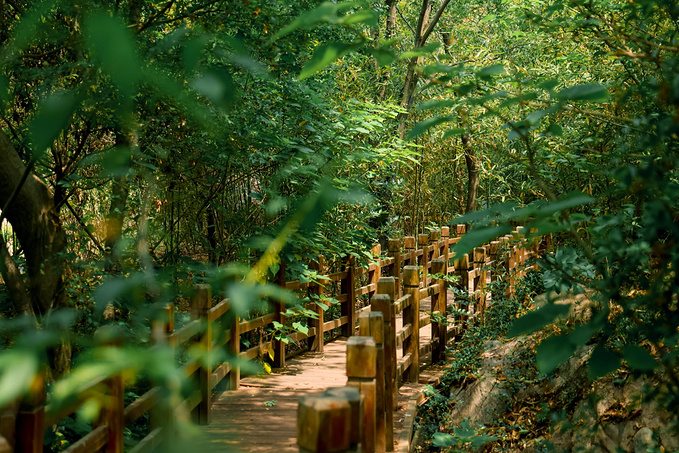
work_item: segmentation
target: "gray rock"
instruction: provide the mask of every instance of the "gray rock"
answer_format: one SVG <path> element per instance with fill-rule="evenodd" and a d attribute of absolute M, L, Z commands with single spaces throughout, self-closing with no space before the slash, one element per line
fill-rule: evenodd
<path fill-rule="evenodd" d="M 657 448 L 657 444 L 653 438 L 653 431 L 647 427 L 643 427 L 638 431 L 634 437 L 634 453 L 647 453 L 649 449 Z"/>

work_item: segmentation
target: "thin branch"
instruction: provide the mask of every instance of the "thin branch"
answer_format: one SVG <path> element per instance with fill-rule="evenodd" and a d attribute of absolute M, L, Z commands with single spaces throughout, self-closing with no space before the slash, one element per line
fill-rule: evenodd
<path fill-rule="evenodd" d="M 417 34 L 415 30 L 405 17 L 398 6 L 396 6 L 396 9 L 399 14 L 399 15 L 408 28 L 412 31 L 413 35 L 415 35 Z"/>
<path fill-rule="evenodd" d="M 105 254 L 105 250 L 97 239 L 93 235 L 89 230 L 87 226 L 79 215 L 75 211 L 71 204 L 67 201 L 63 204 L 65 204 L 71 213 L 75 218 L 89 237 L 97 248 L 99 249 L 102 254 Z"/>
<path fill-rule="evenodd" d="M 434 16 L 431 20 L 427 28 L 423 34 L 421 38 L 421 43 L 423 44 L 425 43 L 440 19 L 440 18 L 446 7 L 447 7 L 451 0 L 444 0 L 436 12 Z"/>

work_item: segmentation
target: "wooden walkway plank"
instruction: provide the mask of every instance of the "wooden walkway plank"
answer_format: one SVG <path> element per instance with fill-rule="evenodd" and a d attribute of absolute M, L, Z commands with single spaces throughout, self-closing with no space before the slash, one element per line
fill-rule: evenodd
<path fill-rule="evenodd" d="M 226 391 L 213 399 L 211 424 L 201 427 L 204 434 L 200 451 L 243 452 L 299 452 L 296 442 L 297 430 L 297 408 L 300 397 L 310 394 L 323 392 L 326 388 L 343 386 L 347 384 L 346 367 L 346 336 L 325 344 L 324 352 L 309 352 L 286 360 L 286 367 L 271 374 L 245 377 L 241 381 L 241 388 L 235 391 Z M 398 409 L 394 415 L 395 428 L 394 439 L 398 439 L 403 428 L 405 410 L 409 400 L 422 388 L 422 384 L 404 384 L 399 388 Z M 431 328 L 423 328 L 420 333 L 420 342 L 427 342 L 431 337 Z M 431 303 L 429 298 L 422 300 L 421 313 L 428 311 Z M 398 315 L 396 328 L 401 329 L 402 319 Z M 421 381 L 428 380 L 427 373 L 423 373 Z M 403 354 L 399 350 L 398 358 Z"/>

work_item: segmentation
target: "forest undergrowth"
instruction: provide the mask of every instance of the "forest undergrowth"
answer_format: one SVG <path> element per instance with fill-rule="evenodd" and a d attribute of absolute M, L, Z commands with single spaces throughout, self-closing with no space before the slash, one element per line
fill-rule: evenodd
<path fill-rule="evenodd" d="M 666 452 L 679 451 L 677 418 L 668 408 L 653 402 L 654 389 L 662 386 L 663 376 L 644 376 L 624 366 L 611 375 L 594 380 L 588 379 L 587 364 L 594 346 L 585 345 L 569 360 L 550 374 L 541 374 L 536 363 L 536 350 L 541 341 L 553 334 L 572 332 L 589 317 L 589 294 L 562 294 L 556 303 L 570 304 L 570 313 L 554 324 L 530 335 L 507 338 L 514 319 L 544 305 L 551 296 L 545 292 L 540 271 L 530 271 L 518 284 L 516 293 L 511 297 L 493 300 L 482 319 L 470 323 L 459 341 L 449 346 L 447 367 L 438 387 L 427 386 L 425 403 L 419 411 L 417 449 L 421 452 L 447 451 L 452 452 L 482 451 L 487 452 L 561 452 L 565 451 L 600 452 Z M 494 294 L 505 294 L 502 280 L 494 283 Z"/>

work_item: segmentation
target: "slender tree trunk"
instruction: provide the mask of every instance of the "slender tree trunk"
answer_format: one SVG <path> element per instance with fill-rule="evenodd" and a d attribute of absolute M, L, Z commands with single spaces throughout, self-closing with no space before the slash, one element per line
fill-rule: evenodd
<path fill-rule="evenodd" d="M 119 271 L 119 260 L 115 249 L 116 243 L 121 239 L 127 200 L 129 195 L 129 190 L 127 178 L 122 175 L 115 175 L 112 181 L 111 196 L 109 210 L 106 219 L 105 251 L 110 255 L 111 260 L 107 265 L 109 271 Z M 121 132 L 116 132 L 116 146 L 129 148 L 131 145 L 131 141 L 128 136 Z M 121 148 L 118 152 L 123 152 Z"/>
<path fill-rule="evenodd" d="M 468 179 L 466 209 L 466 213 L 476 210 L 477 206 L 477 195 L 480 181 L 478 163 L 476 154 L 471 143 L 471 138 L 468 132 L 461 136 L 464 153 L 465 161 L 467 167 Z"/>

